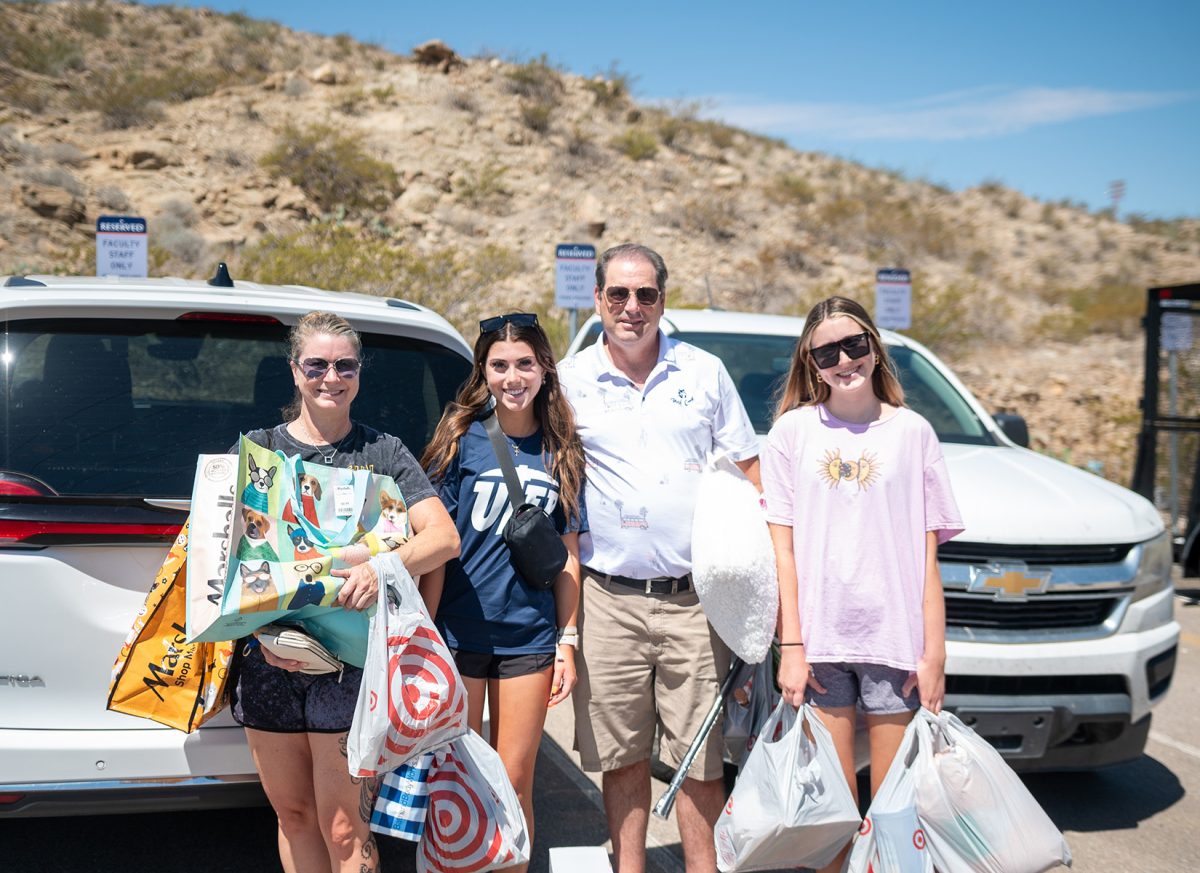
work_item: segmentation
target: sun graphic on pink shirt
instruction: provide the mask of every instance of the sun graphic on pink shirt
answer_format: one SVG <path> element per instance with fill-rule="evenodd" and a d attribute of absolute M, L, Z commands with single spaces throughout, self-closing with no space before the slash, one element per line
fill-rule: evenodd
<path fill-rule="evenodd" d="M 864 452 L 857 461 L 843 460 L 839 450 L 827 450 L 819 466 L 819 474 L 829 485 L 831 489 L 836 487 L 843 481 L 852 481 L 857 483 L 860 490 L 866 490 L 879 479 L 879 464 L 876 456 L 868 452 Z"/>

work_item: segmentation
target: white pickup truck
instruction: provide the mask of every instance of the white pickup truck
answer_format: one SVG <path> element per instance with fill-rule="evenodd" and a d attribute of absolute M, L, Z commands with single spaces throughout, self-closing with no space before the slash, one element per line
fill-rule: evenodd
<path fill-rule="evenodd" d="M 1026 423 L 1016 415 L 991 416 L 942 362 L 918 342 L 884 331 L 910 406 L 927 418 L 939 436 L 967 530 L 939 549 L 947 616 L 947 706 L 994 744 L 1016 770 L 1092 769 L 1140 756 L 1150 728 L 1151 708 L 1166 695 L 1174 670 L 1180 628 L 1173 618 L 1172 549 L 1159 513 L 1142 497 L 1098 477 L 1029 450 Z M 662 331 L 718 355 L 724 362 L 760 435 L 770 430 L 773 392 L 785 375 L 803 319 L 722 311 L 668 309 L 661 323 Z M 602 328 L 594 315 L 573 339 L 569 354 L 594 342 Z"/>

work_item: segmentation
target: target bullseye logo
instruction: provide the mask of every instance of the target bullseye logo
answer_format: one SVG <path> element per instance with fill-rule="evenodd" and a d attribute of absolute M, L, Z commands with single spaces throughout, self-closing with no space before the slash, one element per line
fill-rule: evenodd
<path fill-rule="evenodd" d="M 419 626 L 410 637 L 399 636 L 388 638 L 389 651 L 398 652 L 389 658 L 388 703 L 389 730 L 385 742 L 389 750 L 406 758 L 416 749 L 417 743 L 432 732 L 461 720 L 466 708 L 465 693 L 443 643 L 434 630 Z"/>
<path fill-rule="evenodd" d="M 871 818 L 865 817 L 861 824 L 858 832 L 861 836 L 865 836 L 869 834 L 872 828 Z"/>
<path fill-rule="evenodd" d="M 919 850 L 924 850 L 926 845 L 926 838 L 923 829 L 918 828 L 913 835 L 913 845 Z"/>
<path fill-rule="evenodd" d="M 462 763 L 451 753 L 438 754 L 430 774 L 427 825 L 427 836 L 422 842 L 422 851 L 428 868 L 446 873 L 473 873 L 487 867 L 500 866 L 512 857 L 511 849 L 501 858 L 504 838 L 492 815 L 489 806 L 472 786 L 470 778 Z"/>

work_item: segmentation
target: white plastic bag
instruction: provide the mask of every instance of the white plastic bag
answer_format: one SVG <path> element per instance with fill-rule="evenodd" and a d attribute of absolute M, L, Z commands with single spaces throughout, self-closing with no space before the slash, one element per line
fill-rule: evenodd
<path fill-rule="evenodd" d="M 751 752 L 714 829 L 718 869 L 725 873 L 803 866 L 818 868 L 830 862 L 856 831 L 860 819 L 833 744 L 831 735 L 807 704 L 798 712 L 782 698 L 762 729 L 761 736 Z M 769 739 L 780 722 L 785 731 L 777 742 Z M 807 722 L 814 738 L 809 740 L 803 728 Z"/>
<path fill-rule="evenodd" d="M 1062 865 L 1071 867 L 1071 854 L 1064 837 L 1011 768 L 988 742 L 980 737 L 954 715 L 944 711 L 937 716 L 923 709 L 916 718 L 921 740 L 915 784 L 917 810 L 927 836 L 930 854 L 939 873 L 1040 873 Z"/>
<path fill-rule="evenodd" d="M 387 553 L 370 560 L 379 580 L 378 602 L 370 619 L 363 677 L 347 743 L 348 769 L 353 776 L 374 776 L 390 771 L 416 756 L 444 744 L 466 732 L 466 692 L 448 648 L 427 615 L 416 586 L 402 562 Z"/>
<path fill-rule="evenodd" d="M 530 857 L 530 845 L 525 818 L 517 797 L 498 754 L 476 733 L 470 731 L 451 743 L 435 750 L 428 777 L 428 809 L 424 831 L 417 849 L 416 866 L 418 873 L 474 873 L 526 863 Z"/>
<path fill-rule="evenodd" d="M 713 628 L 730 649 L 746 663 L 759 663 L 766 657 L 775 631 L 778 603 L 778 586 L 774 551 L 757 490 L 730 459 L 720 454 L 711 460 L 702 471 L 697 489 L 692 532 L 692 578 L 704 612 Z"/>
<path fill-rule="evenodd" d="M 874 796 L 854 842 L 847 869 L 848 873 L 933 873 L 934 865 L 926 844 L 926 836 L 918 820 L 915 796 L 915 777 L 920 739 L 918 732 L 918 719 L 914 718 L 906 728 L 899 748 L 878 791 Z"/>

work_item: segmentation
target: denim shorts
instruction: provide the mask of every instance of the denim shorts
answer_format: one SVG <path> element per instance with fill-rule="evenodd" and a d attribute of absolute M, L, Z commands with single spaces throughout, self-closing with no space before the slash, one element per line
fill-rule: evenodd
<path fill-rule="evenodd" d="M 459 649 L 450 649 L 458 670 L 463 677 L 481 679 L 506 679 L 539 673 L 554 665 L 555 653 L 504 655 L 476 652 Z"/>
<path fill-rule="evenodd" d="M 817 693 L 810 685 L 806 690 L 806 700 L 820 708 L 833 708 L 858 707 L 864 713 L 870 715 L 887 715 L 915 711 L 920 705 L 919 691 L 915 688 L 906 697 L 901 691 L 913 672 L 888 666 L 864 663 L 812 663 L 811 667 L 815 678 L 826 690 L 825 694 Z"/>
<path fill-rule="evenodd" d="M 287 733 L 340 733 L 348 731 L 352 723 L 362 677 L 362 669 L 347 664 L 341 672 L 315 675 L 289 671 L 272 666 L 263 659 L 261 646 L 254 644 L 241 660 L 238 678 L 232 692 L 232 713 L 235 721 L 245 727 L 268 732 Z"/>

